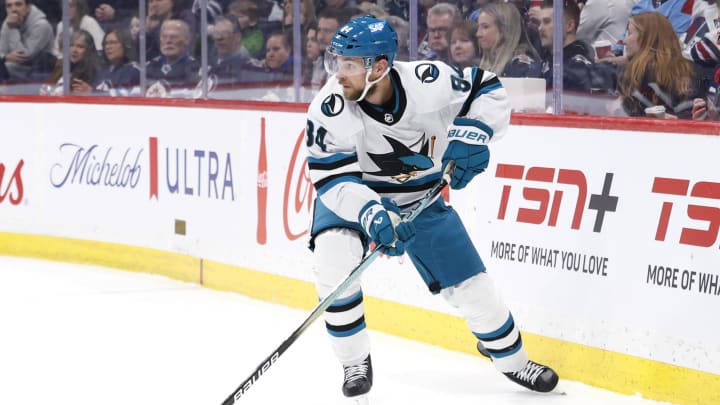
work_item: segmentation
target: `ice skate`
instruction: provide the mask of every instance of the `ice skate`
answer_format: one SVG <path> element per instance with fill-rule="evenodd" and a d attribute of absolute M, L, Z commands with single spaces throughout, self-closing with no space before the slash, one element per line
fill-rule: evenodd
<path fill-rule="evenodd" d="M 344 381 L 342 389 L 344 395 L 355 400 L 357 404 L 367 404 L 366 394 L 371 390 L 373 380 L 372 367 L 370 355 L 368 355 L 362 362 L 356 365 L 344 366 Z"/>
<path fill-rule="evenodd" d="M 531 390 L 544 393 L 552 391 L 556 386 L 559 379 L 557 373 L 549 367 L 534 362 L 529 360 L 523 369 L 515 372 L 502 373 L 512 381 L 525 387 Z"/>

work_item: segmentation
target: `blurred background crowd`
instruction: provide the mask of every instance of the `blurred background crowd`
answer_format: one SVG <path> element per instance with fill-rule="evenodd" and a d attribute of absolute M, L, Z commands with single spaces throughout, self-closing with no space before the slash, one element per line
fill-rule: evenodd
<path fill-rule="evenodd" d="M 412 0 L 3 0 L 0 12 L 0 94 L 168 97 L 307 102 L 328 79 L 324 67 L 324 51 L 338 27 L 356 16 L 371 14 L 390 22 L 399 34 L 398 60 L 438 60 L 461 67 L 475 66 L 495 72 L 518 102 L 513 106 L 517 111 L 552 112 L 617 116 L 645 116 L 668 119 L 718 120 L 720 86 L 720 25 L 716 0 Z M 563 23 L 554 25 L 555 17 L 561 15 Z M 552 86 L 560 77 L 563 85 Z M 560 37 L 561 47 L 553 44 Z"/>

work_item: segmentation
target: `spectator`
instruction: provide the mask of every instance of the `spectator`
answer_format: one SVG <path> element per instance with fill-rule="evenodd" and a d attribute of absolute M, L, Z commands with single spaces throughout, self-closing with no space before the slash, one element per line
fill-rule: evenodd
<path fill-rule="evenodd" d="M 593 88 L 592 71 L 594 56 L 594 50 L 586 43 L 576 38 L 576 31 L 578 26 L 580 11 L 575 0 L 564 0 L 563 45 L 563 89 L 588 92 Z M 542 73 L 546 80 L 549 89 L 553 85 L 553 72 L 552 68 L 553 60 L 553 0 L 544 0 L 539 15 L 541 20 L 539 30 L 543 51 L 541 55 L 543 63 Z"/>
<path fill-rule="evenodd" d="M 470 7 L 470 12 L 463 14 L 467 15 L 467 19 L 477 22 L 478 17 L 486 5 L 490 4 L 495 2 L 495 0 L 474 0 L 472 5 Z"/>
<path fill-rule="evenodd" d="M 596 41 L 601 40 L 605 40 L 609 41 L 613 44 L 617 44 L 619 40 L 623 35 L 626 29 L 631 9 L 638 0 L 588 0 L 581 11 L 577 32 L 577 38 L 591 45 Z"/>
<path fill-rule="evenodd" d="M 265 36 L 258 24 L 258 9 L 256 5 L 249 0 L 236 0 L 228 5 L 228 12 L 238 19 L 242 32 L 243 42 L 243 46 L 253 58 L 262 58 L 264 53 L 265 41 Z"/>
<path fill-rule="evenodd" d="M 687 31 L 691 24 L 693 15 L 700 13 L 700 9 L 708 7 L 707 3 L 701 0 L 638 0 L 631 10 L 630 16 L 646 12 L 655 11 L 664 15 L 670 22 L 678 37 L 681 37 Z"/>
<path fill-rule="evenodd" d="M 146 21 L 146 54 L 147 60 L 153 59 L 161 54 L 160 46 L 160 32 L 162 24 L 166 21 L 171 20 L 183 20 L 187 26 L 191 44 L 196 32 L 196 21 L 195 17 L 190 10 L 183 8 L 183 0 L 147 0 L 148 10 Z"/>
<path fill-rule="evenodd" d="M 234 16 L 225 17 L 221 16 L 216 18 L 214 28 L 212 35 L 214 40 L 216 55 L 215 61 L 211 61 L 210 74 L 216 76 L 218 85 L 225 86 L 231 86 L 240 82 L 243 70 L 249 62 L 250 58 L 248 52 L 242 46 L 242 35 L 239 23 Z"/>
<path fill-rule="evenodd" d="M 618 85 L 624 112 L 630 116 L 644 116 L 646 107 L 663 106 L 666 112 L 664 118 L 691 118 L 693 99 L 696 91 L 693 87 L 693 67 L 691 62 L 683 58 L 679 42 L 670 22 L 664 15 L 656 12 L 648 12 L 635 15 L 629 18 L 628 34 L 625 40 L 626 51 L 629 60 L 622 70 Z"/>
<path fill-rule="evenodd" d="M 408 21 L 404 20 L 400 17 L 393 15 L 388 15 L 386 19 L 396 31 L 398 40 L 398 52 L 396 56 L 396 60 L 403 61 L 409 61 L 409 49 L 410 25 Z"/>
<path fill-rule="evenodd" d="M 428 10 L 427 21 L 427 32 L 425 40 L 418 46 L 418 55 L 419 59 L 449 61 L 449 35 L 452 27 L 456 25 L 461 19 L 461 15 L 459 9 L 454 5 L 447 3 L 439 3 Z"/>
<path fill-rule="evenodd" d="M 720 21 L 718 21 L 718 2 L 715 0 L 697 0 L 693 2 L 691 14 L 691 24 L 684 34 L 680 37 L 683 42 L 685 47 L 688 48 L 697 42 L 702 40 L 704 36 L 710 33 L 716 33 L 720 27 Z"/>
<path fill-rule="evenodd" d="M 147 64 L 146 73 L 148 82 L 153 84 L 148 88 L 148 96 L 165 96 L 164 91 L 193 88 L 198 84 L 200 63 L 189 54 L 191 39 L 189 27 L 183 20 L 170 19 L 163 22 L 160 31 L 160 47 L 161 55 L 154 58 Z"/>
<path fill-rule="evenodd" d="M 321 12 L 327 9 L 332 9 L 341 10 L 354 9 L 358 6 L 356 0 L 320 0 L 315 2 L 315 7 L 318 12 Z"/>
<path fill-rule="evenodd" d="M 320 56 L 322 51 L 317 40 L 317 24 L 313 24 L 308 26 L 305 43 L 305 53 L 302 62 L 302 83 L 311 83 L 313 71 L 313 65 Z"/>
<path fill-rule="evenodd" d="M 715 102 L 708 104 L 709 109 L 704 112 L 714 116 L 717 112 L 714 105 L 717 100 L 717 93 L 720 88 L 720 41 L 718 41 L 719 36 L 720 24 L 718 18 L 720 11 L 720 3 L 716 2 L 707 9 L 703 17 L 696 20 L 698 27 L 693 31 L 692 36 L 683 52 L 684 57 L 693 62 L 697 79 L 700 101 L 705 103 L 704 97 L 709 95 Z M 687 34 L 691 34 L 689 30 Z M 711 93 L 707 94 L 709 90 Z"/>
<path fill-rule="evenodd" d="M 375 3 L 368 1 L 364 1 L 359 4 L 356 8 L 357 12 L 353 17 L 371 15 L 377 18 L 386 20 L 389 15 L 382 7 Z"/>
<path fill-rule="evenodd" d="M 655 11 L 664 15 L 670 22 L 679 39 L 684 38 L 688 29 L 691 25 L 693 19 L 702 14 L 704 10 L 710 6 L 706 1 L 698 0 L 638 0 L 630 12 L 631 16 L 641 13 Z M 621 66 L 628 62 L 627 54 L 623 54 L 623 44 L 613 46 L 613 55 L 601 60 L 608 60 Z M 628 32 L 626 30 L 619 40 L 623 41 Z"/>
<path fill-rule="evenodd" d="M 322 51 L 319 44 L 317 40 L 317 24 L 309 26 L 306 34 L 306 44 L 305 48 L 306 54 L 306 58 L 311 61 L 315 60 L 320 56 Z"/>
<path fill-rule="evenodd" d="M 6 0 L 5 4 L 7 16 L 0 29 L 0 60 L 5 66 L 9 81 L 21 81 L 32 80 L 36 75 L 47 77 L 47 73 L 51 72 L 55 63 L 55 58 L 52 54 L 53 38 L 53 31 L 43 12 L 26 0 Z"/>
<path fill-rule="evenodd" d="M 74 32 L 71 36 L 71 43 L 69 49 L 70 75 L 70 91 L 74 94 L 89 94 L 96 83 L 96 79 L 99 66 L 99 59 L 92 35 L 84 30 L 81 29 Z M 57 59 L 56 65 L 54 70 L 41 89 L 40 95 L 63 95 L 63 66 L 62 59 Z"/>
<path fill-rule="evenodd" d="M 450 36 L 450 63 L 461 68 L 477 65 L 479 61 L 479 53 L 478 44 L 474 37 L 477 30 L 477 24 L 470 20 L 463 20 L 452 29 Z"/>
<path fill-rule="evenodd" d="M 89 5 L 94 8 L 93 12 L 96 20 L 99 22 L 104 31 L 108 32 L 114 29 L 120 29 L 125 28 L 130 18 L 134 15 L 138 13 L 138 8 L 139 2 L 136 0 L 90 0 Z"/>
<path fill-rule="evenodd" d="M 292 58 L 292 46 L 289 36 L 281 32 L 274 32 L 269 35 L 266 47 L 266 56 L 262 61 L 253 60 L 244 73 L 244 80 L 251 82 L 272 82 L 292 80 L 293 75 Z"/>
<path fill-rule="evenodd" d="M 507 3 L 493 3 L 484 8 L 478 17 L 477 39 L 482 52 L 482 57 L 479 65 L 482 69 L 491 71 L 502 77 L 541 77 L 542 63 L 539 55 L 529 40 L 520 13 L 514 5 Z"/>
<path fill-rule="evenodd" d="M 543 0 L 512 0 L 508 2 L 514 5 L 520 13 L 522 22 L 529 42 L 533 47 L 539 56 L 542 52 L 542 45 L 540 39 L 538 30 L 540 23 L 539 14 Z"/>
<path fill-rule="evenodd" d="M 317 58 L 313 64 L 313 69 L 311 79 L 311 85 L 314 90 L 319 90 L 326 81 L 328 77 L 324 64 L 325 51 L 339 27 L 349 21 L 350 17 L 349 11 L 330 8 L 320 12 L 318 19 L 318 27 L 316 36 L 321 52 L 320 57 Z"/>
<path fill-rule="evenodd" d="M 301 31 L 305 31 L 309 25 L 314 24 L 316 21 L 315 15 L 316 15 L 314 3 L 312 0 L 300 0 L 300 21 Z M 283 8 L 284 8 L 283 26 L 287 29 L 292 29 L 293 21 L 293 1 L 289 0 L 285 0 Z"/>
<path fill-rule="evenodd" d="M 127 29 L 113 29 L 104 36 L 103 43 L 103 50 L 104 64 L 100 69 L 97 76 L 95 90 L 101 93 L 106 93 L 112 95 L 129 95 L 130 91 L 140 83 L 140 69 L 136 62 L 137 58 L 135 44 L 130 33 Z"/>
<path fill-rule="evenodd" d="M 104 36 L 104 32 L 99 23 L 92 17 L 88 13 L 88 5 L 87 0 L 70 0 L 68 5 L 69 9 L 69 18 L 71 26 L 71 32 L 82 29 L 92 35 L 94 43 L 97 47 L 96 51 L 100 52 Z M 63 22 L 61 21 L 57 24 L 56 35 L 54 45 L 53 52 L 57 57 L 61 56 L 62 52 L 60 45 L 61 38 L 63 38 Z"/>
<path fill-rule="evenodd" d="M 130 19 L 129 24 L 129 30 L 132 37 L 135 42 L 138 43 L 138 39 L 140 31 L 140 21 L 138 16 L 137 15 L 133 15 Z"/>

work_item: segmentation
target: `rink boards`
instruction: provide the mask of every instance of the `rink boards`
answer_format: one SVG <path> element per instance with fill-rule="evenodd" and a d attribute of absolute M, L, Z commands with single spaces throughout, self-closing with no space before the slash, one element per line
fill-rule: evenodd
<path fill-rule="evenodd" d="M 720 153 L 720 124 L 518 115 L 505 139 L 491 147 L 491 166 L 465 190 L 449 194 L 450 203 L 458 209 L 488 268 L 510 306 L 532 357 L 555 367 L 562 377 L 625 393 L 684 404 L 720 403 L 720 326 L 713 320 L 720 301 L 720 181 L 717 158 Z M 142 101 L 142 105 L 104 104 L 108 100 L 64 99 L 65 103 L 30 98 L 4 100 L 0 112 L 3 129 L 0 156 L 0 253 L 91 263 L 160 274 L 309 310 L 316 304 L 307 231 L 313 193 L 305 166 L 305 105 Z M 363 275 L 369 327 L 466 352 L 474 351 L 474 339 L 462 321 L 440 298 L 429 294 L 407 259 L 383 257 Z"/>

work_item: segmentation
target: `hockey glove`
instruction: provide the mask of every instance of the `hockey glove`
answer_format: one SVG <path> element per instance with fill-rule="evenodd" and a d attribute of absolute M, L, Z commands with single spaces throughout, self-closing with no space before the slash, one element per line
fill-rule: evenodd
<path fill-rule="evenodd" d="M 442 158 L 442 172 L 444 173 L 446 167 L 450 161 L 455 161 L 455 166 L 450 184 L 452 189 L 462 189 L 471 181 L 474 176 L 481 173 L 488 167 L 489 159 L 489 149 L 484 143 L 488 141 L 491 136 L 485 132 L 490 128 L 484 129 L 485 126 L 480 121 L 464 118 L 456 118 L 453 122 L 448 131 L 449 144 Z"/>
<path fill-rule="evenodd" d="M 405 251 L 405 246 L 414 238 L 415 230 L 414 225 L 410 222 L 402 222 L 397 214 L 388 211 L 380 204 L 375 201 L 370 201 L 361 211 L 359 217 L 359 221 L 369 238 L 378 246 L 380 246 L 381 252 L 390 256 L 401 256 Z M 395 218 L 396 225 L 392 222 L 391 215 Z"/>

